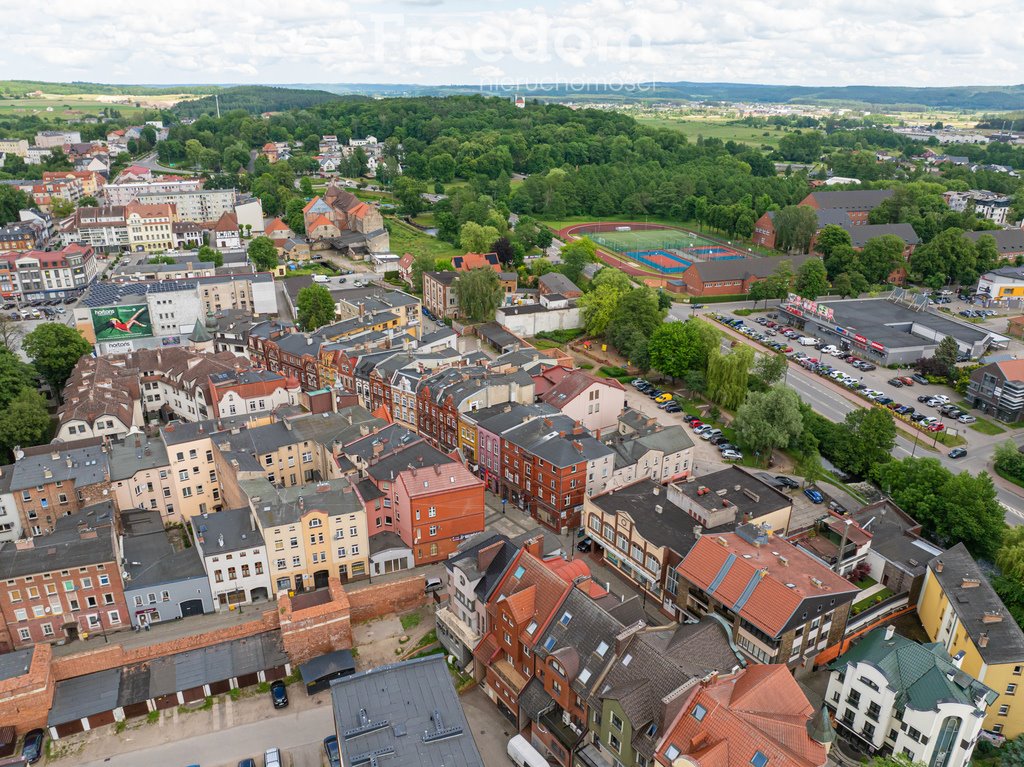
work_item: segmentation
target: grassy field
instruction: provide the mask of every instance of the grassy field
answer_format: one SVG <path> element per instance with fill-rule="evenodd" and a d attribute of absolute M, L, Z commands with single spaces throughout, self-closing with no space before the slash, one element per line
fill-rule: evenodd
<path fill-rule="evenodd" d="M 696 141 L 699 136 L 706 138 L 716 138 L 726 141 L 732 140 L 757 147 L 767 145 L 776 148 L 780 139 L 786 132 L 733 124 L 725 120 L 691 118 L 639 117 L 638 122 L 651 127 L 672 129 L 683 133 L 691 141 Z"/>
<path fill-rule="evenodd" d="M 446 242 L 425 234 L 394 218 L 386 218 L 385 223 L 390 233 L 390 252 L 402 255 L 407 252 L 417 255 L 421 253 L 428 253 L 437 258 L 445 258 L 450 259 L 455 256 L 465 254 L 464 250 L 457 248 Z"/>
<path fill-rule="evenodd" d="M 682 249 L 694 247 L 717 246 L 717 243 L 684 231 L 676 230 L 636 230 L 628 232 L 613 231 L 596 234 L 590 236 L 596 243 L 606 246 L 613 250 L 623 248 L 624 252 L 666 249 Z"/>
<path fill-rule="evenodd" d="M 133 115 L 148 109 L 156 109 L 169 108 L 184 99 L 197 97 L 182 94 L 155 96 L 118 96 L 95 94 L 76 94 L 68 95 L 44 94 L 40 97 L 32 98 L 0 98 L 0 115 L 33 115 L 69 118 L 96 115 L 105 108 L 115 109 L 126 115 Z"/>

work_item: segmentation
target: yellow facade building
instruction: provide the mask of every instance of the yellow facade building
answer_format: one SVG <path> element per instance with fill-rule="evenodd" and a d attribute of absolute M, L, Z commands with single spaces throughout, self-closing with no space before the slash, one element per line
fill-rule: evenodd
<path fill-rule="evenodd" d="M 929 562 L 918 603 L 919 618 L 931 641 L 941 643 L 954 659 L 961 658 L 961 669 L 998 693 L 1000 697 L 989 708 L 983 726 L 987 730 L 1012 739 L 1024 732 L 1024 634 L 963 544 L 960 543 Z"/>

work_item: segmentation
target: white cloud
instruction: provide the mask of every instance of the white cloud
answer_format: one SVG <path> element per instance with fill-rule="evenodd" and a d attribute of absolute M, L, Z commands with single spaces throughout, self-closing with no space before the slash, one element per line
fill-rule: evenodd
<path fill-rule="evenodd" d="M 248 0 L 242 5 L 190 0 L 135 5 L 128 9 L 79 0 L 52 0 L 46 15 L 24 25 L 24 0 L 0 0 L 0 28 L 4 28 L 4 77 L 31 79 L 164 83 L 227 82 L 382 82 L 473 83 L 482 78 L 509 78 L 535 82 L 577 78 L 596 83 L 628 76 L 643 80 L 731 81 L 818 85 L 943 85 L 1020 82 L 1018 31 L 1024 18 L 1021 0 L 992 0 L 979 7 L 956 0 L 862 0 L 858 3 L 797 0 L 513 0 L 501 4 L 464 0 L 382 0 L 374 6 L 343 0 L 309 0 L 285 6 L 277 0 Z"/>

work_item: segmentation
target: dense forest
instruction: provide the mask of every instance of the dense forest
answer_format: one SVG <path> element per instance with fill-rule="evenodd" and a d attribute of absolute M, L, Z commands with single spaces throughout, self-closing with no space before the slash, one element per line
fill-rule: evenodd
<path fill-rule="evenodd" d="M 0 97 L 16 97 L 39 91 L 49 94 L 64 95 L 89 94 L 116 95 L 143 95 L 152 96 L 159 95 L 192 94 L 198 95 L 211 94 L 221 89 L 217 86 L 207 85 L 188 85 L 160 86 L 124 84 L 114 85 L 74 81 L 67 83 L 21 80 L 0 80 Z"/>
<path fill-rule="evenodd" d="M 237 86 L 217 90 L 221 114 L 233 110 L 242 110 L 253 114 L 294 109 L 301 109 L 339 99 L 337 95 L 323 91 L 264 86 Z M 215 99 L 212 95 L 204 98 L 180 102 L 173 110 L 180 117 L 198 117 L 202 115 L 215 115 L 217 108 Z"/>

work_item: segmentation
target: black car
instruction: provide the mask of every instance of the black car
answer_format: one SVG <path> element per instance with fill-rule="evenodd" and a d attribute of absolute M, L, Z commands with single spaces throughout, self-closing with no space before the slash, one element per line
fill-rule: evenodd
<path fill-rule="evenodd" d="M 22 758 L 29 764 L 34 764 L 42 758 L 45 733 L 43 729 L 33 729 L 26 734 L 23 744 L 22 751 Z"/>
<path fill-rule="evenodd" d="M 916 400 L 920 403 L 924 403 L 932 399 L 932 395 L 919 395 Z"/>
<path fill-rule="evenodd" d="M 896 388 L 901 388 L 905 385 L 899 378 L 895 378 L 895 377 L 888 380 L 887 383 L 892 386 Z"/>
<path fill-rule="evenodd" d="M 286 685 L 280 679 L 271 683 L 270 688 L 270 694 L 274 708 L 283 708 L 288 707 L 289 703 Z"/>
<path fill-rule="evenodd" d="M 682 407 L 677 404 L 679 403 L 671 402 L 665 408 L 665 413 L 677 413 L 682 412 Z"/>
<path fill-rule="evenodd" d="M 708 441 L 713 445 L 717 446 L 728 441 L 722 434 L 717 436 Z"/>
<path fill-rule="evenodd" d="M 585 553 L 590 551 L 593 543 L 591 537 L 586 537 L 576 545 L 577 550 Z"/>
<path fill-rule="evenodd" d="M 786 488 L 795 489 L 799 488 L 800 484 L 799 482 L 788 476 L 784 475 L 776 475 L 775 478 L 778 484 Z"/>

